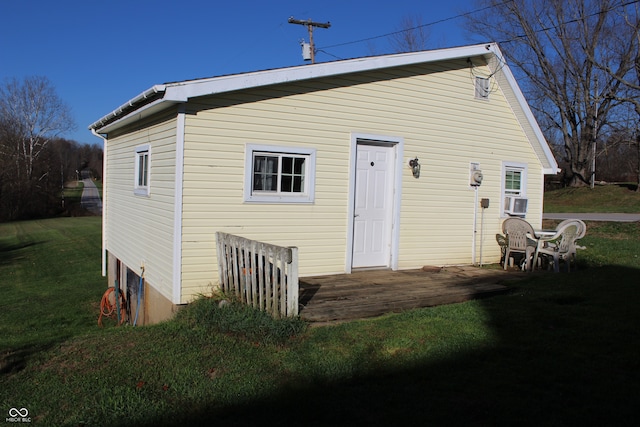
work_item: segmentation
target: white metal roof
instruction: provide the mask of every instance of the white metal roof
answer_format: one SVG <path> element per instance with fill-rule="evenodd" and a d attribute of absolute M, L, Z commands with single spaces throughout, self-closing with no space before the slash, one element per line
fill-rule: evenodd
<path fill-rule="evenodd" d="M 388 68 L 464 58 L 485 57 L 488 63 L 493 57 L 497 61 L 510 90 L 518 104 L 511 106 L 526 132 L 537 147 L 534 147 L 541 157 L 546 173 L 557 173 L 557 163 L 527 103 L 506 63 L 498 46 L 494 43 L 483 44 L 399 54 L 367 57 L 245 73 L 154 85 L 90 125 L 89 129 L 97 133 L 105 134 L 178 103 L 183 103 L 192 98 L 270 85 L 295 82 L 299 81 Z"/>

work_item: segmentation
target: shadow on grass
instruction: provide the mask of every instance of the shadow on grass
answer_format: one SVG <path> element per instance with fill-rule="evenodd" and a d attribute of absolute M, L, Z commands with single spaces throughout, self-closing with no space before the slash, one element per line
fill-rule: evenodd
<path fill-rule="evenodd" d="M 634 183 L 619 183 L 614 185 L 616 185 L 616 186 L 627 189 L 627 190 L 634 191 L 632 192 L 638 191 L 638 184 Z"/>
<path fill-rule="evenodd" d="M 211 402 L 204 406 L 193 402 L 184 402 L 182 409 L 134 424 L 142 426 L 214 425 L 218 426 L 291 425 L 319 426 L 470 425 L 636 425 L 640 400 L 640 362 L 636 354 L 640 345 L 640 331 L 638 269 L 608 266 L 583 270 L 569 274 L 541 274 L 534 283 L 514 284 L 510 294 L 479 301 L 487 316 L 489 329 L 498 337 L 492 347 L 461 351 L 457 357 L 430 364 L 417 362 L 401 369 L 389 369 L 388 365 L 364 366 L 360 375 L 341 381 L 329 381 L 323 378 L 285 378 L 278 394 L 259 400 L 238 401 L 237 405 L 224 407 Z M 134 425 L 126 420 L 113 420 L 112 425 Z"/>
<path fill-rule="evenodd" d="M 24 242 L 17 244 L 5 244 L 0 241 L 0 265 L 6 265 L 10 264 L 19 259 L 23 257 L 19 252 L 23 249 L 40 244 L 41 244 L 46 242 Z"/>
<path fill-rule="evenodd" d="M 61 339 L 46 344 L 25 346 L 21 348 L 0 352 L 0 376 L 14 374 L 21 371 L 26 368 L 28 362 L 33 356 L 51 349 L 59 342 L 65 341 Z"/>

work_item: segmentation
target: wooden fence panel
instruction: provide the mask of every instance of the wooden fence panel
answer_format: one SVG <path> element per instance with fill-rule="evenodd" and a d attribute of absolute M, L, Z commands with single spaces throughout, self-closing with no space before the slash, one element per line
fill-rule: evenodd
<path fill-rule="evenodd" d="M 216 235 L 220 285 L 224 292 L 232 293 L 243 302 L 251 306 L 270 313 L 275 317 L 292 317 L 298 315 L 298 298 L 299 294 L 298 273 L 298 249 L 294 247 L 283 247 L 244 238 L 240 236 L 217 232 Z"/>

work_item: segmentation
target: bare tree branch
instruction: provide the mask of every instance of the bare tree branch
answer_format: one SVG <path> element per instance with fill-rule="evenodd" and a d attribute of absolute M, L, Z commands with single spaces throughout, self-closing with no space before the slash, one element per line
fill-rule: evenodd
<path fill-rule="evenodd" d="M 13 219 L 22 219 L 45 216 L 60 209 L 59 198 L 64 182 L 66 172 L 61 161 L 57 157 L 54 148 L 57 137 L 75 126 L 69 108 L 60 100 L 48 79 L 41 77 L 30 77 L 20 81 L 16 79 L 8 80 L 0 87 L 0 220 Z"/>
<path fill-rule="evenodd" d="M 467 27 L 473 32 L 500 43 L 515 72 L 525 78 L 523 88 L 531 105 L 539 120 L 546 125 L 547 139 L 563 141 L 563 156 L 571 184 L 576 185 L 588 183 L 592 175 L 591 160 L 594 154 L 592 149 L 594 138 L 612 131 L 611 124 L 630 107 L 622 97 L 633 87 L 624 83 L 635 63 L 627 48 L 638 45 L 637 34 L 627 30 L 637 23 L 638 12 L 630 13 L 629 1 L 615 0 L 514 0 L 510 1 L 484 0 L 479 4 L 492 7 L 482 13 L 467 15 Z"/>
<path fill-rule="evenodd" d="M 33 165 L 52 138 L 57 137 L 75 128 L 75 124 L 72 118 L 70 108 L 59 98 L 50 82 L 46 77 L 37 76 L 26 78 L 21 82 L 16 79 L 9 80 L 4 86 L 0 86 L 0 119 L 11 128 L 12 140 L 16 145 L 21 156 L 20 161 L 22 166 L 19 171 L 24 174 L 27 179 L 31 179 L 33 171 Z"/>
<path fill-rule="evenodd" d="M 422 18 L 414 16 L 406 16 L 401 20 L 399 31 L 393 33 L 388 37 L 393 50 L 398 53 L 413 52 L 427 49 L 430 36 L 430 31 L 422 22 Z"/>

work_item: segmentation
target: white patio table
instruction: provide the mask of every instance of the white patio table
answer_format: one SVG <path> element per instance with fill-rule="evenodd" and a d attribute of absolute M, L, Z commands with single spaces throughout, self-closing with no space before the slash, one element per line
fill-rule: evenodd
<path fill-rule="evenodd" d="M 534 229 L 535 235 L 530 237 L 537 242 L 536 249 L 534 253 L 533 262 L 531 269 L 531 272 L 536 268 L 539 251 L 544 245 L 547 242 L 553 240 L 556 236 L 557 230 L 553 229 L 540 229 L 538 230 Z"/>

